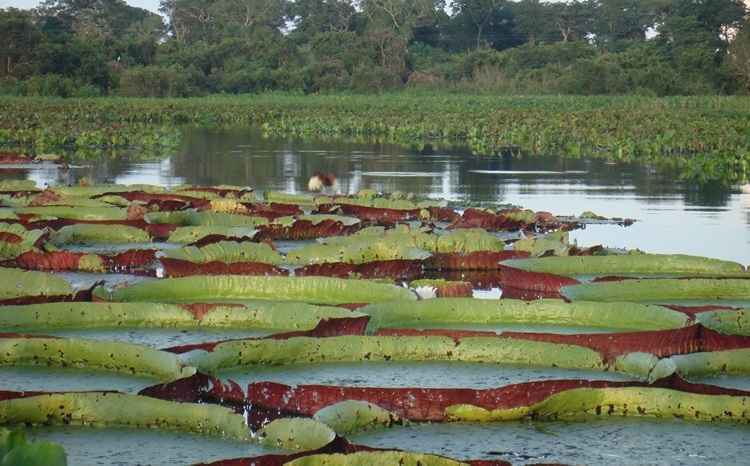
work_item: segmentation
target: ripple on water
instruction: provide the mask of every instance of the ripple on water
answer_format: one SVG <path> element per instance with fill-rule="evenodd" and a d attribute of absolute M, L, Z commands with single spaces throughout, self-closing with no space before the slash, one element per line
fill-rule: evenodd
<path fill-rule="evenodd" d="M 619 373 L 545 368 L 503 367 L 489 364 L 449 362 L 359 362 L 357 363 L 338 363 L 294 365 L 279 367 L 267 367 L 255 366 L 238 370 L 225 371 L 219 374 L 222 379 L 231 379 L 244 386 L 250 383 L 262 381 L 272 381 L 289 385 L 315 384 L 371 387 L 469 388 L 483 389 L 536 380 L 548 380 L 565 378 L 597 380 L 629 380 L 626 376 Z"/>
<path fill-rule="evenodd" d="M 747 465 L 747 450 L 750 446 L 750 426 L 716 423 L 696 423 L 674 420 L 627 419 L 619 418 L 575 423 L 567 422 L 515 422 L 480 424 L 417 424 L 360 434 L 350 438 L 354 443 L 383 448 L 396 448 L 433 453 L 461 459 L 504 459 L 516 465 L 542 462 L 570 464 L 601 465 L 607 464 L 626 465 Z"/>

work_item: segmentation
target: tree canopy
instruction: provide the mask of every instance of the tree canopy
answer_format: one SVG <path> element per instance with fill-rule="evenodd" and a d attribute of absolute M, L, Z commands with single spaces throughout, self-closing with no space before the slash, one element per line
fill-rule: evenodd
<path fill-rule="evenodd" d="M 124 0 L 46 0 L 36 10 L 0 9 L 0 92 L 33 95 L 191 95 L 218 92 L 254 92 L 273 89 L 315 92 L 338 90 L 372 91 L 409 86 L 430 86 L 500 92 L 692 94 L 748 92 L 748 11 L 742 0 L 574 0 L 563 2 L 532 0 L 161 0 L 160 15 L 128 5 Z"/>

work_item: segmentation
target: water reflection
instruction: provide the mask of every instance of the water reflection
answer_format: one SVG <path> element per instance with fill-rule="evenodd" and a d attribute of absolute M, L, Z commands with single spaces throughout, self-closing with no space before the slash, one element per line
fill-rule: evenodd
<path fill-rule="evenodd" d="M 174 185 L 184 183 L 249 185 L 261 190 L 305 191 L 308 179 L 316 170 L 337 175 L 341 193 L 353 193 L 365 187 L 387 192 L 402 191 L 469 204 L 488 203 L 510 203 L 561 214 L 578 214 L 589 209 L 602 215 L 632 217 L 643 221 L 630 228 L 592 227 L 573 235 L 583 245 L 598 244 L 641 249 L 654 252 L 681 252 L 750 262 L 750 195 L 737 194 L 719 186 L 693 186 L 680 183 L 675 173 L 658 172 L 648 165 L 610 163 L 594 160 L 545 157 L 476 157 L 460 150 L 409 150 L 389 144 L 268 138 L 251 129 L 225 130 L 195 128 L 186 130 L 177 154 L 158 162 L 131 161 L 126 158 L 107 159 L 62 172 L 48 166 L 5 176 L 31 178 L 42 184 L 73 183 L 84 176 L 98 182 L 139 183 Z"/>

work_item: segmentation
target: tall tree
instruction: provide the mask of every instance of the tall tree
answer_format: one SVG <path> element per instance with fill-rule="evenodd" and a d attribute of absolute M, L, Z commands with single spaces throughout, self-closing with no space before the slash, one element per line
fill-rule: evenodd
<path fill-rule="evenodd" d="M 724 47 L 728 44 L 732 31 L 736 31 L 743 24 L 743 19 L 749 12 L 742 0 L 675 0 L 670 9 L 670 16 L 689 17 L 694 17 L 698 26 L 706 30 L 718 41 L 722 43 L 717 45 Z"/>
<path fill-rule="evenodd" d="M 557 27 L 555 23 L 555 9 L 550 4 L 542 2 L 538 0 L 522 0 L 511 4 L 517 30 L 526 38 L 526 41 L 533 45 L 540 40 L 544 41 L 553 37 L 557 36 Z"/>
<path fill-rule="evenodd" d="M 452 4 L 455 15 L 455 19 L 459 27 L 470 29 L 474 35 L 474 47 L 479 48 L 487 44 L 499 49 L 505 48 L 510 39 L 515 38 L 514 27 L 514 18 L 510 3 L 506 0 L 454 0 Z"/>
<path fill-rule="evenodd" d="M 731 41 L 729 48 L 728 60 L 730 67 L 741 84 L 745 92 L 750 93 L 750 19 L 746 19 Z"/>
<path fill-rule="evenodd" d="M 662 16 L 663 10 L 668 7 L 668 0 L 592 0 L 593 15 L 592 32 L 600 45 L 605 46 L 624 40 L 645 40 L 647 31 L 655 27 Z"/>
<path fill-rule="evenodd" d="M 591 31 L 594 15 L 591 3 L 589 2 L 572 1 L 564 3 L 560 2 L 550 3 L 549 7 L 552 11 L 551 15 L 553 19 L 554 26 L 559 33 L 562 41 L 565 42 L 584 39 Z"/>
<path fill-rule="evenodd" d="M 353 21 L 356 11 L 353 4 L 348 0 L 296 0 L 289 6 L 289 19 L 294 22 L 294 34 L 310 39 L 317 34 L 327 32 L 341 32 L 351 30 Z"/>
<path fill-rule="evenodd" d="M 32 18 L 29 12 L 10 8 L 6 10 L 0 10 L 0 76 L 23 77 L 24 74 L 31 72 L 34 58 L 34 50 L 41 39 L 41 33 L 38 27 L 32 22 Z"/>
<path fill-rule="evenodd" d="M 369 29 L 373 31 L 390 30 L 407 43 L 412 39 L 416 27 L 420 24 L 437 20 L 437 11 L 445 6 L 443 0 L 362 0 L 361 5 L 362 10 L 367 19 Z"/>

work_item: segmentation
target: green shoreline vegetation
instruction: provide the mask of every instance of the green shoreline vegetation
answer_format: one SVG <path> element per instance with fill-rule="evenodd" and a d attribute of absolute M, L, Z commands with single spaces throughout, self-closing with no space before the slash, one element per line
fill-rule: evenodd
<path fill-rule="evenodd" d="M 540 96 L 536 97 L 473 95 L 417 91 L 405 91 L 378 95 L 300 95 L 281 93 L 235 96 L 216 96 L 182 99 L 139 99 L 114 97 L 89 99 L 28 98 L 0 97 L 0 145 L 40 153 L 70 149 L 99 154 L 103 149 L 124 150 L 135 147 L 145 154 L 170 154 L 178 144 L 181 125 L 258 126 L 268 135 L 319 138 L 355 138 L 365 141 L 388 142 L 414 148 L 453 146 L 468 146 L 476 155 L 558 155 L 568 157 L 597 157 L 624 162 L 646 162 L 664 169 L 676 169 L 687 179 L 700 182 L 742 183 L 750 179 L 750 97 L 732 96 L 671 97 L 663 98 L 632 96 Z"/>

